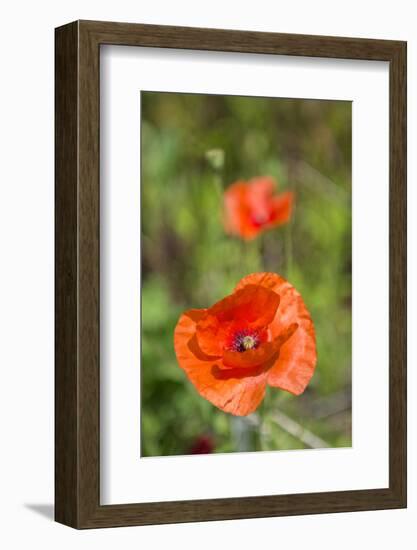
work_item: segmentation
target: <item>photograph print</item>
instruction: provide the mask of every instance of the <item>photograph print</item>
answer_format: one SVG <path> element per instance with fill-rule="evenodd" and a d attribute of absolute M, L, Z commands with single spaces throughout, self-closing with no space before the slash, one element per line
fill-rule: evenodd
<path fill-rule="evenodd" d="M 141 334 L 137 336 L 141 349 L 141 411 L 141 457 L 351 447 L 352 276 L 351 181 L 352 149 L 352 105 L 350 101 L 233 96 L 144 91 L 140 93 L 141 115 L 141 281 Z"/>

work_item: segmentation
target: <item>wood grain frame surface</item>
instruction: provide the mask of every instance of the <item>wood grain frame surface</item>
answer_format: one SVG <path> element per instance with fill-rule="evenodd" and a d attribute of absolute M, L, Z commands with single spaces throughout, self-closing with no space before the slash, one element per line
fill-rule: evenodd
<path fill-rule="evenodd" d="M 55 100 L 56 122 L 55 138 L 56 248 L 55 411 L 55 520 L 75 528 L 91 528 L 308 514 L 398 508 L 406 507 L 406 42 L 394 41 L 163 26 L 89 21 L 77 21 L 55 29 Z M 114 505 L 100 505 L 100 436 L 99 275 L 99 204 L 100 196 L 99 173 L 99 66 L 100 46 L 105 44 L 184 49 L 383 61 L 389 62 L 390 109 L 389 128 L 389 197 L 390 203 L 389 228 L 389 488 L 318 493 Z"/>

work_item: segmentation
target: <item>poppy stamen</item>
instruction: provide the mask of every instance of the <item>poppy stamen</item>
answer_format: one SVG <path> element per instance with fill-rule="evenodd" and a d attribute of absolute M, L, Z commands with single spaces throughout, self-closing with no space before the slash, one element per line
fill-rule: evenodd
<path fill-rule="evenodd" d="M 255 213 L 257 214 L 253 214 L 251 218 L 254 225 L 258 227 L 265 225 L 269 222 L 270 218 L 266 213 Z"/>
<path fill-rule="evenodd" d="M 248 336 L 250 335 L 246 336 L 242 339 L 242 345 L 245 350 L 248 350 L 254 348 L 256 344 L 256 339 L 252 336 Z"/>
<path fill-rule="evenodd" d="M 259 335 L 257 331 L 249 330 L 242 330 L 235 334 L 232 342 L 231 349 L 234 351 L 242 352 L 257 348 L 260 344 L 260 340 Z"/>

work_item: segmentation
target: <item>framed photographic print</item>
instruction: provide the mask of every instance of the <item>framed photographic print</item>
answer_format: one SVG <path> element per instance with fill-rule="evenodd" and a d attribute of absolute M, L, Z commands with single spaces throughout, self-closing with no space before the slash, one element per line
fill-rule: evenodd
<path fill-rule="evenodd" d="M 76 21 L 56 29 L 56 520 L 75 529 L 398 508 L 406 507 L 406 42 L 84 21 Z"/>

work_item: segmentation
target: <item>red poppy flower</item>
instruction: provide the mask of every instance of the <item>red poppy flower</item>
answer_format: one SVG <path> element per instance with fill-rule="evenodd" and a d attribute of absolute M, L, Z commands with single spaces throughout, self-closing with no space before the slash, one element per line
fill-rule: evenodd
<path fill-rule="evenodd" d="M 190 454 L 209 454 L 213 452 L 215 447 L 214 446 L 213 438 L 208 435 L 201 435 L 194 441 L 189 451 Z"/>
<path fill-rule="evenodd" d="M 223 411 L 240 416 L 248 415 L 256 409 L 263 399 L 267 385 L 280 388 L 296 395 L 303 392 L 312 377 L 316 363 L 316 348 L 313 322 L 300 295 L 291 284 L 277 274 L 271 273 L 256 273 L 247 276 L 239 282 L 233 293 L 207 309 L 191 309 L 181 315 L 174 332 L 174 346 L 179 365 L 202 396 Z"/>
<path fill-rule="evenodd" d="M 253 239 L 262 231 L 288 222 L 291 215 L 293 200 L 293 192 L 285 192 L 274 196 L 275 182 L 271 177 L 260 177 L 250 180 L 249 182 L 239 181 L 229 186 L 224 194 L 225 228 L 227 232 L 247 240 Z"/>

